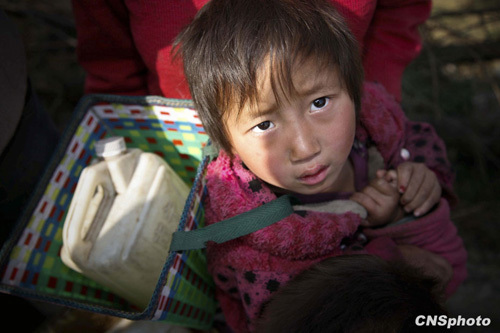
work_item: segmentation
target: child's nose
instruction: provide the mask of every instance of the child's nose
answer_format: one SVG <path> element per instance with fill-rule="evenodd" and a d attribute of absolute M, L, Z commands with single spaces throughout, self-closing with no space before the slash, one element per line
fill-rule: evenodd
<path fill-rule="evenodd" d="M 315 157 L 319 154 L 321 150 L 321 146 L 312 126 L 303 125 L 296 127 L 295 131 L 291 132 L 290 139 L 291 148 L 290 151 L 290 160 L 294 163 L 300 163 L 309 161 Z"/>

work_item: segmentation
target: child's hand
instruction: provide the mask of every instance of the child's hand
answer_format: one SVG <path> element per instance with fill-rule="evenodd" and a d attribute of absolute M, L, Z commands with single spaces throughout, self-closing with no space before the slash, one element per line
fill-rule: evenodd
<path fill-rule="evenodd" d="M 405 215 L 400 204 L 400 195 L 394 182 L 389 179 L 396 176 L 394 171 L 389 172 L 381 169 L 377 174 L 377 178 L 373 179 L 361 192 L 357 192 L 352 195 L 350 199 L 362 205 L 367 211 L 368 215 L 366 221 L 361 222 L 363 226 L 379 226 L 399 220 Z"/>
<path fill-rule="evenodd" d="M 412 162 L 404 162 L 397 167 L 397 185 L 400 193 L 402 194 L 400 202 L 404 209 L 408 213 L 413 212 L 414 216 L 419 216 L 428 212 L 440 200 L 442 189 L 434 172 L 429 169 L 425 164 Z"/>

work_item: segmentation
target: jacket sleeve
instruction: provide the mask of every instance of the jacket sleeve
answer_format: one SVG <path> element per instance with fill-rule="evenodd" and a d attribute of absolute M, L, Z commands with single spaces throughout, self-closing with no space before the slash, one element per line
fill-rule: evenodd
<path fill-rule="evenodd" d="M 442 188 L 442 196 L 447 199 L 452 207 L 458 202 L 458 198 L 454 191 L 453 186 L 455 178 L 455 174 L 448 159 L 446 147 L 444 142 L 438 135 L 435 130 L 430 124 L 422 122 L 416 122 L 407 120 L 405 126 L 405 137 L 404 146 L 409 154 L 409 160 L 415 162 L 424 163 L 431 170 L 435 173 Z M 402 158 L 400 155 L 398 158 Z"/>
<path fill-rule="evenodd" d="M 358 41 L 361 49 L 366 80 L 381 83 L 399 102 L 401 98 L 401 82 L 403 73 L 409 63 L 421 52 L 421 39 L 417 28 L 428 19 L 431 9 L 431 0 L 331 0 L 330 1 L 344 17 L 349 27 Z"/>
<path fill-rule="evenodd" d="M 441 199 L 439 205 L 432 211 L 426 215 L 412 221 L 402 224 L 389 225 L 383 228 L 373 229 L 366 228 L 363 233 L 370 239 L 375 239 L 381 237 L 389 237 L 397 244 L 410 244 L 439 255 L 447 260 L 451 265 L 453 269 L 453 276 L 446 289 L 446 294 L 451 295 L 465 279 L 467 274 L 466 267 L 467 253 L 462 240 L 458 234 L 456 228 L 450 218 L 450 212 L 448 203 L 445 199 Z"/>
<path fill-rule="evenodd" d="M 107 93 L 131 95 L 159 95 L 172 98 L 191 98 L 180 61 L 173 61 L 171 52 L 173 41 L 183 27 L 189 23 L 206 0 L 194 1 L 161 1 L 108 0 L 104 1 L 73 0 L 73 8 L 78 37 L 77 54 L 79 62 L 86 72 L 85 93 Z"/>
<path fill-rule="evenodd" d="M 95 1 L 83 0 L 73 0 L 72 2 L 78 39 L 77 52 L 78 61 L 86 72 L 85 93 L 112 93 L 136 95 L 147 94 L 146 67 L 135 45 L 130 27 L 129 13 L 124 1 L 120 0 Z"/>
<path fill-rule="evenodd" d="M 362 105 L 360 116 L 360 125 L 357 130 L 357 137 L 363 141 L 372 141 L 380 152 L 388 169 L 393 168 L 406 161 L 423 163 L 430 169 L 434 171 L 443 190 L 443 197 L 447 199 L 452 206 L 457 202 L 457 198 L 453 190 L 454 172 L 448 159 L 445 143 L 438 135 L 432 125 L 424 122 L 416 122 L 408 120 L 400 105 L 387 91 L 382 85 L 366 82 L 364 86 Z"/>
<path fill-rule="evenodd" d="M 378 82 L 384 85 L 389 92 L 395 97 L 397 101 L 401 101 L 401 82 L 403 73 L 409 63 L 418 56 L 421 50 L 421 37 L 417 28 L 428 19 L 431 11 L 431 0 L 379 0 L 376 6 L 371 23 L 364 36 L 363 59 L 366 80 Z"/>

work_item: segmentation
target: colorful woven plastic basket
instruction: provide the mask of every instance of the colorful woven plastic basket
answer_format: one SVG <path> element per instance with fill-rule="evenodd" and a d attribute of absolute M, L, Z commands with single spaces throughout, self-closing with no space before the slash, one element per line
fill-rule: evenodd
<path fill-rule="evenodd" d="M 88 95 L 81 100 L 52 160 L 10 238 L 4 245 L 0 254 L 0 263 L 2 267 L 0 291 L 28 298 L 47 301 L 65 306 L 136 320 L 159 320 L 179 325 L 202 329 L 211 327 L 216 307 L 213 282 L 207 272 L 204 250 L 195 250 L 166 253 L 167 259 L 150 302 L 146 309 L 138 309 L 104 287 L 65 266 L 62 262 L 59 255 L 62 244 L 62 228 L 80 173 L 94 158 L 94 144 L 97 140 L 110 136 L 124 136 L 128 146 L 155 153 L 164 158 L 191 188 L 179 226 L 179 230 L 193 230 L 204 226 L 204 216 L 202 198 L 206 193 L 203 181 L 207 160 L 202 158 L 202 150 L 208 139 L 192 105 L 189 100 L 174 100 L 151 96 L 145 97 L 135 97 L 104 95 Z"/>

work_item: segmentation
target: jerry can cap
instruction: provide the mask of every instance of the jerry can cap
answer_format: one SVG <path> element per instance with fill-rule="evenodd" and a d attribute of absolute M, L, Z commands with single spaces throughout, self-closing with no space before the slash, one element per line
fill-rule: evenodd
<path fill-rule="evenodd" d="M 126 146 L 125 141 L 123 137 L 108 137 L 110 138 L 101 139 L 95 143 L 95 149 L 97 157 L 110 157 L 115 156 L 121 154 L 127 150 Z"/>

